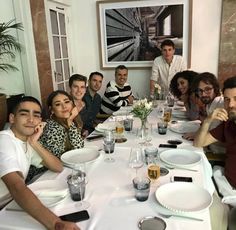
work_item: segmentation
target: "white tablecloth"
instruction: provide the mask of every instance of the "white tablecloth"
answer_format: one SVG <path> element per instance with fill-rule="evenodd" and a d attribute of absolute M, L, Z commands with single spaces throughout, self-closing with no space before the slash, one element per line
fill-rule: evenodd
<path fill-rule="evenodd" d="M 133 230 L 138 230 L 138 221 L 146 216 L 159 216 L 159 213 L 168 213 L 171 212 L 158 205 L 155 196 L 155 192 L 158 187 L 165 183 L 170 182 L 170 178 L 174 175 L 181 176 L 192 176 L 193 182 L 202 186 L 208 190 L 212 195 L 214 188 L 211 179 L 212 171 L 209 163 L 203 153 L 202 149 L 193 147 L 191 142 L 185 141 L 177 147 L 195 151 L 202 155 L 202 162 L 192 168 L 199 171 L 196 172 L 178 169 L 170 170 L 169 174 L 160 178 L 157 183 L 152 184 L 148 201 L 142 202 L 135 201 L 132 183 L 132 179 L 135 175 L 135 170 L 128 167 L 128 160 L 131 147 L 137 147 L 139 140 L 132 131 L 131 133 L 124 133 L 128 140 L 127 142 L 120 144 L 116 144 L 113 156 L 116 161 L 113 163 L 106 163 L 103 159 L 107 156 L 102 150 L 100 156 L 95 162 L 87 164 L 87 174 L 88 180 L 85 200 L 91 204 L 88 210 L 90 216 L 89 220 L 78 223 L 82 230 L 118 230 L 122 229 Z M 0 215 L 0 229 L 20 229 L 24 230 L 31 229 L 44 229 L 44 227 L 36 221 L 25 212 L 1 210 Z M 172 217 L 168 219 L 164 219 L 167 224 L 167 230 L 197 230 L 202 229 L 207 230 L 211 230 L 209 211 L 207 208 L 203 212 L 187 214 L 205 220 L 201 222 L 187 219 Z M 167 135 L 159 135 L 156 131 L 155 116 L 153 115 L 150 121 L 153 125 L 152 145 L 158 147 L 160 143 L 165 143 L 169 139 L 182 139 L 180 134 L 176 134 L 169 130 Z M 78 210 L 76 206 L 77 202 L 73 202 L 68 195 L 64 201 L 52 209 L 57 215 L 61 215 L 74 212 Z M 48 171 L 38 180 L 58 179 L 62 181 L 66 180 L 67 175 L 71 173 L 71 169 L 65 168 L 63 172 L 59 174 Z M 95 146 L 102 147 L 102 140 L 96 140 L 98 141 L 86 142 L 86 146 Z M 134 127 L 139 127 L 139 120 L 135 119 Z M 143 167 L 138 173 L 145 173 L 147 168 Z M 165 150 L 159 148 L 159 152 Z"/>

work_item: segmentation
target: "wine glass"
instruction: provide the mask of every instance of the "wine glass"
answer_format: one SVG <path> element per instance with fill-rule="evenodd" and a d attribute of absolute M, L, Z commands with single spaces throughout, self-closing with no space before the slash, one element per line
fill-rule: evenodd
<path fill-rule="evenodd" d="M 137 173 L 138 169 L 142 167 L 144 164 L 142 152 L 143 151 L 139 148 L 131 148 L 131 150 L 129 160 L 129 167 L 134 168 L 136 171 L 136 176 L 137 178 Z"/>
<path fill-rule="evenodd" d="M 82 210 L 86 209 L 90 206 L 89 202 L 85 201 L 84 200 L 86 188 L 86 167 L 85 163 L 75 163 L 72 170 L 72 174 L 68 176 L 68 180 L 67 180 L 69 187 L 70 193 L 72 200 L 76 201 L 80 201 L 76 204 L 76 207 L 80 208 Z"/>
<path fill-rule="evenodd" d="M 107 159 L 106 157 L 105 160 L 106 162 L 110 163 L 115 162 L 115 159 L 110 156 L 114 151 L 115 143 L 115 139 L 113 134 L 111 130 L 105 132 L 105 135 L 103 139 L 103 144 L 105 153 L 109 154 L 108 155 Z"/>

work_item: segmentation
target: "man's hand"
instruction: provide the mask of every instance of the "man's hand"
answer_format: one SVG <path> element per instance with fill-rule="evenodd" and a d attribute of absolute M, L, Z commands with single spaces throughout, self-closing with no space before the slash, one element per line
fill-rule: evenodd
<path fill-rule="evenodd" d="M 228 119 L 228 114 L 226 110 L 222 108 L 218 108 L 214 110 L 206 119 L 208 122 L 212 122 L 214 120 L 227 121 Z"/>
<path fill-rule="evenodd" d="M 133 101 L 134 99 L 132 95 L 131 95 L 127 98 L 129 102 L 129 104 L 133 104 Z"/>
<path fill-rule="evenodd" d="M 75 223 L 64 221 L 57 221 L 55 225 L 55 230 L 80 230 L 80 229 Z"/>
<path fill-rule="evenodd" d="M 47 122 L 41 122 L 35 127 L 35 131 L 28 139 L 29 143 L 33 143 L 37 142 L 39 138 L 42 134 L 43 132 L 43 128 L 45 127 L 46 123 Z"/>

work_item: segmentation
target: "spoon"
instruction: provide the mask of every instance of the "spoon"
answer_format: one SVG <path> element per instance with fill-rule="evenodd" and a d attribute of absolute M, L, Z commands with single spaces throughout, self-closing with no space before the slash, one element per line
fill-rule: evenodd
<path fill-rule="evenodd" d="M 175 214 L 165 214 L 159 213 L 159 215 L 165 218 L 175 217 L 188 219 L 198 221 L 203 221 L 203 219 L 192 217 L 188 216 L 184 216 Z"/>

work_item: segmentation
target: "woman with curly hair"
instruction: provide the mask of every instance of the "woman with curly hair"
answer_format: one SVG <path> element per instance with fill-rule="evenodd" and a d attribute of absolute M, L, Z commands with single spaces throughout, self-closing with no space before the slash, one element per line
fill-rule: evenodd
<path fill-rule="evenodd" d="M 203 104 L 191 89 L 191 87 L 194 82 L 198 77 L 199 75 L 198 73 L 193 71 L 187 70 L 188 71 L 179 72 L 175 74 L 175 75 L 171 81 L 170 86 L 170 92 L 177 98 L 185 104 L 188 119 L 193 120 L 201 119 L 201 113 L 204 113 L 205 109 L 205 107 Z"/>

